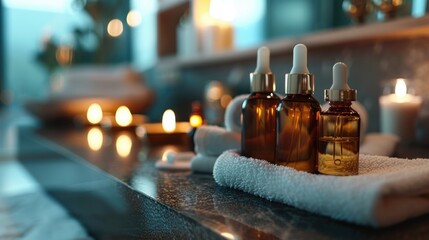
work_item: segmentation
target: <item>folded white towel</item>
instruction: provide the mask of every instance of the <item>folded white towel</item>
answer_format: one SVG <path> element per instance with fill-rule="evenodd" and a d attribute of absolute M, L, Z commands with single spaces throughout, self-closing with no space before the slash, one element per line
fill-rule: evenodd
<path fill-rule="evenodd" d="M 401 222 L 407 219 L 419 216 L 429 212 L 429 159 L 417 159 L 413 160 L 364 155 L 360 155 L 359 175 L 346 177 L 318 175 L 297 171 L 291 168 L 271 164 L 265 161 L 243 157 L 232 151 L 227 151 L 218 158 L 215 164 L 213 173 L 215 180 L 219 185 L 238 189 L 270 200 L 284 203 L 302 209 L 337 219 L 359 224 L 374 226 L 386 226 Z"/>
<path fill-rule="evenodd" d="M 199 154 L 197 154 L 191 161 L 191 169 L 193 172 L 208 173 L 212 173 L 213 171 L 213 167 L 218 157 L 216 156 L 206 156 Z"/>
<path fill-rule="evenodd" d="M 244 101 L 249 95 L 250 94 L 246 94 L 244 95 L 240 95 L 235 97 L 228 105 L 225 111 L 225 120 L 224 118 L 225 127 L 228 131 L 241 132 L 242 122 L 241 116 L 242 112 L 242 105 Z"/>
<path fill-rule="evenodd" d="M 227 129 L 216 126 L 200 126 L 196 131 L 194 136 L 195 150 L 196 153 L 208 156 L 218 156 L 227 150 L 236 149 L 241 149 L 241 137 L 240 133 L 227 131 Z"/>
<path fill-rule="evenodd" d="M 374 133 L 369 133 L 367 134 L 366 134 L 365 138 L 362 144 L 361 144 L 359 152 L 362 154 L 374 155 L 385 156 L 392 156 L 395 152 L 396 147 L 399 142 L 400 138 L 395 135 L 390 134 Z"/>

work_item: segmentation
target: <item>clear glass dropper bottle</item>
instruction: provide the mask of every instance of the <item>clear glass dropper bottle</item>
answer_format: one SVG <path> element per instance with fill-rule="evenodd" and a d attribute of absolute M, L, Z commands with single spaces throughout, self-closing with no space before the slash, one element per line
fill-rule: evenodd
<path fill-rule="evenodd" d="M 243 156 L 266 160 L 274 164 L 275 157 L 276 125 L 276 109 L 281 99 L 275 93 L 275 77 L 270 68 L 269 62 L 270 53 L 268 47 L 262 47 L 258 49 L 257 62 L 257 66 L 254 72 L 250 74 L 251 93 L 247 99 L 243 102 L 242 109 L 243 124 L 242 125 L 242 144 L 241 148 Z"/>
<path fill-rule="evenodd" d="M 357 91 L 350 88 L 347 82 L 347 66 L 343 63 L 336 63 L 333 68 L 333 84 L 330 89 L 325 89 L 325 100 L 329 101 L 329 109 L 321 113 L 319 124 L 319 138 L 318 169 L 319 173 L 330 175 L 358 175 L 360 131 L 360 115 L 351 107 L 352 101 L 356 100 Z"/>
<path fill-rule="evenodd" d="M 282 100 L 277 109 L 277 131 L 276 154 L 276 163 L 282 165 L 311 173 L 316 172 L 317 167 L 317 135 L 318 121 L 321 109 L 319 102 L 313 97 L 314 89 L 314 75 L 310 74 L 307 65 L 307 48 L 304 44 L 299 44 L 294 47 L 293 54 L 293 67 L 290 73 L 285 75 L 285 88 L 286 96 Z"/>

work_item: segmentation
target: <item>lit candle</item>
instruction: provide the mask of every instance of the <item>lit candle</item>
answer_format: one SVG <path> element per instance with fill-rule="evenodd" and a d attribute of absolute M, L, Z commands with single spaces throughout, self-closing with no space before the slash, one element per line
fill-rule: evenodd
<path fill-rule="evenodd" d="M 422 102 L 422 98 L 407 93 L 407 87 L 404 79 L 396 79 L 395 93 L 384 96 L 381 96 L 379 100 L 381 112 L 381 131 L 384 133 L 390 133 L 399 136 L 403 142 L 409 142 L 415 139 L 415 132 L 416 122 Z"/>
<path fill-rule="evenodd" d="M 175 131 L 176 127 L 176 120 L 174 111 L 170 109 L 167 109 L 164 113 L 162 119 L 162 127 L 165 132 L 170 133 Z"/>
<path fill-rule="evenodd" d="M 122 127 L 126 127 L 130 125 L 132 123 L 133 119 L 132 115 L 129 109 L 125 106 L 120 106 L 117 110 L 115 114 L 115 120 L 118 125 Z"/>
<path fill-rule="evenodd" d="M 201 126 L 203 122 L 202 117 L 201 115 L 196 114 L 192 114 L 190 117 L 189 122 L 190 124 L 193 128 L 197 128 Z"/>
<path fill-rule="evenodd" d="M 201 104 L 197 101 L 196 101 L 192 103 L 192 112 L 189 118 L 189 122 L 192 128 L 195 128 L 193 129 L 200 127 L 203 123 L 202 111 Z"/>
<path fill-rule="evenodd" d="M 182 142 L 182 143 L 190 141 L 188 134 L 192 129 L 192 128 L 189 122 L 176 122 L 176 117 L 174 111 L 168 108 L 164 113 L 162 117 L 162 122 L 152 123 L 144 123 L 138 126 L 135 130 L 136 135 L 141 138 L 146 138 L 153 144 L 159 144 L 163 145 L 168 144 Z"/>
<path fill-rule="evenodd" d="M 124 106 L 119 106 L 116 111 L 114 115 L 108 113 L 104 114 L 104 115 L 101 121 L 101 126 L 108 129 L 117 128 L 121 129 L 126 128 L 134 128 L 141 125 L 146 122 L 147 122 L 147 117 L 143 115 L 139 114 L 132 114 L 128 107 Z"/>
<path fill-rule="evenodd" d="M 221 51 L 228 50 L 233 48 L 233 43 L 234 33 L 232 25 L 230 23 L 233 17 L 232 11 L 229 7 L 224 5 L 225 3 L 219 0 L 211 0 L 210 3 L 208 16 L 205 16 L 203 25 L 202 34 L 203 37 L 202 42 L 202 48 L 203 52 L 208 54 Z"/>
<path fill-rule="evenodd" d="M 103 117 L 103 114 L 101 106 L 99 104 L 93 103 L 88 107 L 87 114 L 87 119 L 89 123 L 94 124 L 99 124 L 101 121 Z"/>

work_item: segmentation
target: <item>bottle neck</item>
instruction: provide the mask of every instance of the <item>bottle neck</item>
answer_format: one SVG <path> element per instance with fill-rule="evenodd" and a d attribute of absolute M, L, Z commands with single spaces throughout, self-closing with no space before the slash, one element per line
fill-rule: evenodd
<path fill-rule="evenodd" d="M 309 94 L 313 94 L 314 92 L 314 75 L 310 74 L 286 74 L 285 77 L 285 93 L 288 94 L 300 94 L 304 95 Z"/>
<path fill-rule="evenodd" d="M 251 73 L 250 76 L 251 92 L 275 92 L 275 76 L 271 73 L 260 74 L 258 73 Z"/>
<path fill-rule="evenodd" d="M 350 101 L 329 101 L 329 105 L 332 107 L 337 108 L 350 108 L 352 104 L 352 102 Z"/>

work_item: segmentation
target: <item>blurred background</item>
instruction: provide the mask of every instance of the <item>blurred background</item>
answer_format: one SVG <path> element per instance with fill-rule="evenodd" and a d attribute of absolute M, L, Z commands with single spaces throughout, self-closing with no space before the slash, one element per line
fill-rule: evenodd
<path fill-rule="evenodd" d="M 224 109 L 233 96 L 249 93 L 249 73 L 254 71 L 257 48 L 265 44 L 272 49 L 272 69 L 277 77 L 277 93 L 284 94 L 284 74 L 290 71 L 292 64 L 291 50 L 296 43 L 302 42 L 308 46 L 310 71 L 316 75 L 316 97 L 323 104 L 323 89 L 330 87 L 333 63 L 343 60 L 349 67 L 350 85 L 358 90 L 358 99 L 369 111 L 369 131 L 379 131 L 379 100 L 385 81 L 401 77 L 409 79 L 418 95 L 424 96 L 429 89 L 429 30 L 428 5 L 426 0 L 367 0 L 203 0 L 18 0 L 1 0 L 1 53 L 0 70 L 1 102 L 2 106 L 24 106 L 42 120 L 52 120 L 86 111 L 90 103 L 97 101 L 101 102 L 102 108 L 111 111 L 119 105 L 127 105 L 132 112 L 146 115 L 151 122 L 159 122 L 165 109 L 174 109 L 178 121 L 187 121 L 195 102 L 201 103 L 207 124 L 222 124 Z M 91 99 L 71 106 L 66 104 L 77 99 Z"/>

